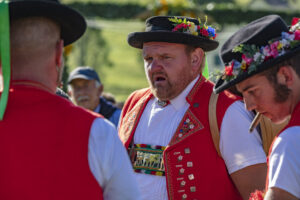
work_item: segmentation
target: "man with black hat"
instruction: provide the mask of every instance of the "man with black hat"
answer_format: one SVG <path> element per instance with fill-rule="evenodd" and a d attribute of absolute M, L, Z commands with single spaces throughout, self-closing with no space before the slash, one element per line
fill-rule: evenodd
<path fill-rule="evenodd" d="M 217 93 L 235 85 L 243 96 L 247 110 L 256 110 L 258 115 L 263 115 L 271 119 L 272 122 L 279 123 L 290 117 L 290 122 L 276 137 L 270 149 L 268 164 L 268 175 L 266 187 L 267 192 L 265 198 L 268 200 L 287 200 L 300 199 L 300 148 L 299 144 L 300 140 L 300 56 L 300 23 L 299 18 L 294 18 L 290 29 L 282 19 L 277 15 L 270 15 L 265 17 L 255 20 L 239 30 L 230 37 L 225 43 L 221 50 L 221 57 L 226 66 L 224 74 L 218 81 L 214 89 Z"/>
<path fill-rule="evenodd" d="M 56 0 L 13 0 L 8 2 L 10 22 L 10 40 L 12 76 L 8 102 L 4 117 L 0 124 L 0 155 L 1 159 L 0 172 L 0 199 L 14 200 L 21 199 L 39 200 L 96 199 L 128 200 L 139 199 L 139 194 L 128 157 L 124 148 L 117 136 L 115 127 L 105 119 L 74 105 L 69 101 L 55 95 L 56 87 L 60 83 L 63 66 L 63 47 L 75 41 L 82 36 L 86 28 L 86 23 L 83 17 L 76 11 L 61 4 Z M 1 11 L 4 3 L 0 1 Z"/>
<path fill-rule="evenodd" d="M 78 67 L 70 73 L 68 80 L 70 94 L 75 103 L 80 106 L 100 114 L 102 115 L 110 121 L 117 127 L 120 118 L 121 110 L 109 102 L 103 97 L 101 97 L 103 90 L 103 86 L 97 73 L 93 68 L 89 67 Z"/>
<path fill-rule="evenodd" d="M 266 171 L 266 158 L 259 140 L 257 132 L 253 135 L 247 134 L 251 116 L 248 112 L 244 110 L 239 98 L 227 92 L 223 92 L 219 95 L 216 108 L 217 121 L 215 128 L 220 129 L 221 139 L 217 146 L 221 149 L 220 156 L 215 148 L 211 132 L 208 113 L 208 107 L 213 88 L 213 84 L 204 77 L 201 73 L 205 64 L 205 53 L 217 48 L 218 42 L 214 40 L 216 35 L 215 29 L 196 19 L 184 17 L 155 16 L 150 18 L 146 22 L 146 31 L 131 33 L 128 37 L 128 43 L 133 47 L 142 49 L 145 71 L 150 87 L 134 92 L 125 103 L 121 117 L 119 131 L 119 135 L 129 152 L 143 198 L 149 200 L 209 199 L 213 200 L 226 199 L 247 199 L 252 191 L 259 188 L 263 188 Z"/>

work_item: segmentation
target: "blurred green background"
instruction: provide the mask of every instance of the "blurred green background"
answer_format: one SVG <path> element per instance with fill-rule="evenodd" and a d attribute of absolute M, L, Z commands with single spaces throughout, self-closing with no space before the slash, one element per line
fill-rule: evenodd
<path fill-rule="evenodd" d="M 118 102 L 124 102 L 129 94 L 137 89 L 147 87 L 147 83 L 144 72 L 143 63 L 140 50 L 130 47 L 127 43 L 127 36 L 130 32 L 139 31 L 143 31 L 145 18 L 155 15 L 181 15 L 204 18 L 208 15 L 208 24 L 212 25 L 217 29 L 220 45 L 240 26 L 262 16 L 270 14 L 278 14 L 284 18 L 288 25 L 291 21 L 292 17 L 300 17 L 299 13 L 300 9 L 300 0 L 194 0 L 61 0 L 61 2 L 67 4 L 80 12 L 86 17 L 88 25 L 88 29 L 83 37 L 71 46 L 69 46 L 65 49 L 66 69 L 64 75 L 64 83 L 70 71 L 79 66 L 92 66 L 98 73 L 104 86 L 104 91 L 113 94 Z M 223 67 L 218 57 L 218 49 L 207 54 L 211 77 L 214 72 L 222 70 Z M 66 82 L 63 89 L 66 90 Z"/>

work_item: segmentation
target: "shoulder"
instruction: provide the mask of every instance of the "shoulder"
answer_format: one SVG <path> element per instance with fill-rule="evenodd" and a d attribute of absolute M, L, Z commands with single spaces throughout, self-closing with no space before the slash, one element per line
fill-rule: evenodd
<path fill-rule="evenodd" d="M 138 99 L 146 95 L 150 95 L 151 93 L 151 92 L 150 88 L 142 88 L 144 89 L 137 90 L 130 94 L 129 98 L 127 99 Z"/>
<path fill-rule="evenodd" d="M 299 146 L 300 138 L 300 126 L 293 126 L 286 129 L 278 136 L 274 142 L 272 149 L 272 153 L 270 154 L 285 153 L 290 153 L 294 154 L 294 152 L 299 152 L 299 156 L 300 154 L 300 144 Z"/>
<path fill-rule="evenodd" d="M 147 97 L 152 94 L 150 88 L 146 88 L 138 90 L 137 90 L 130 94 L 130 95 L 127 99 L 124 105 L 123 110 L 127 110 L 129 108 L 133 106 L 142 98 Z"/>
<path fill-rule="evenodd" d="M 270 156 L 269 161 L 269 188 L 274 187 L 282 189 L 292 194 L 298 198 L 300 198 L 300 181 L 299 183 L 300 177 L 300 161 L 299 157 L 300 153 L 300 147 L 299 143 L 300 139 L 300 126 L 294 126 L 286 129 L 278 136 L 274 142 Z"/>

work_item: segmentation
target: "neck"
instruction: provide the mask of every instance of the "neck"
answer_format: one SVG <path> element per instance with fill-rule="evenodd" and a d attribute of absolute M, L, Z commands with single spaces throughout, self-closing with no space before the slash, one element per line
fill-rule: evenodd
<path fill-rule="evenodd" d="M 38 88 L 42 90 L 48 91 L 49 93 L 53 93 L 52 89 L 46 86 L 41 83 L 35 81 L 29 80 L 15 80 L 10 84 L 15 85 L 21 85 L 25 86 Z"/>

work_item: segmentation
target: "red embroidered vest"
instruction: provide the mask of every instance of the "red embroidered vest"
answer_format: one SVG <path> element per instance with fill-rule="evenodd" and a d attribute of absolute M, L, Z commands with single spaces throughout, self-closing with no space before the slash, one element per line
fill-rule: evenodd
<path fill-rule="evenodd" d="M 164 159 L 165 171 L 169 200 L 196 199 L 203 199 L 218 200 L 222 199 L 231 200 L 238 200 L 242 199 L 229 176 L 223 159 L 219 157 L 214 146 L 210 131 L 208 117 L 208 108 L 209 100 L 213 87 L 212 83 L 203 78 L 198 80 L 186 99 L 190 106 L 179 125 L 163 155 Z M 121 118 L 119 133 L 121 140 L 127 148 L 131 142 L 139 120 L 147 103 L 153 96 L 150 89 L 143 89 L 132 94 L 127 101 L 124 106 Z M 233 102 L 237 100 L 237 97 L 227 92 L 224 92 L 219 95 L 219 99 L 217 105 L 217 116 L 219 128 L 226 110 Z M 188 124 L 193 126 L 186 126 Z"/>
<path fill-rule="evenodd" d="M 66 200 L 70 199 L 75 200 L 97 200 L 102 199 L 102 190 L 90 170 L 88 162 L 88 149 L 89 131 L 92 123 L 96 116 L 78 107 L 76 107 L 70 102 L 60 97 L 39 89 L 31 87 L 18 85 L 11 88 L 6 112 L 3 121 L 0 121 L 0 156 L 1 160 L 0 169 L 0 199 L 7 200 Z"/>
<path fill-rule="evenodd" d="M 268 166 L 268 170 L 266 182 L 266 191 L 268 190 L 269 180 L 269 158 L 271 154 L 273 146 L 273 145 L 275 141 L 281 133 L 285 131 L 288 128 L 294 126 L 300 126 L 300 103 L 299 101 L 295 108 L 291 116 L 291 118 L 289 122 L 285 128 L 275 137 L 273 141 L 271 147 L 270 145 L 269 154 L 267 160 Z"/>

